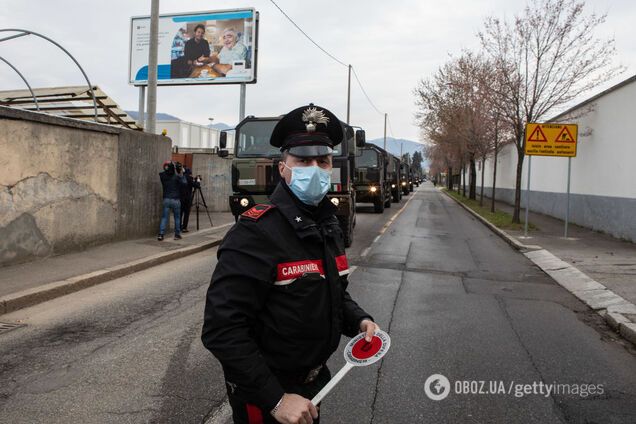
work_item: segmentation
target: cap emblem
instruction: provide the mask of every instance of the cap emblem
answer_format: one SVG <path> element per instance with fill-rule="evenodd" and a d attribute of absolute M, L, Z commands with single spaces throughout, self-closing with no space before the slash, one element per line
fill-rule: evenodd
<path fill-rule="evenodd" d="M 310 107 L 303 112 L 302 117 L 302 121 L 306 123 L 306 128 L 307 132 L 311 133 L 316 131 L 316 126 L 319 124 L 323 124 L 326 126 L 329 122 L 329 117 L 325 116 L 324 111 L 322 110 L 318 110 L 314 107 Z"/>

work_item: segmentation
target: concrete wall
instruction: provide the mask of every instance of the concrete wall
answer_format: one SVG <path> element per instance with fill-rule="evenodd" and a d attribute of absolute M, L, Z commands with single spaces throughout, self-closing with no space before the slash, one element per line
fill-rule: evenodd
<path fill-rule="evenodd" d="M 132 238 L 156 233 L 160 216 L 161 188 L 158 176 L 162 161 L 170 157 L 170 140 L 164 137 L 48 115 L 0 107 L 0 266 L 79 249 L 91 245 L 113 240 Z"/>
<path fill-rule="evenodd" d="M 210 211 L 229 211 L 229 197 L 232 193 L 231 180 L 231 159 L 218 157 L 216 154 L 208 153 L 193 153 L 193 163 L 192 167 L 194 176 L 201 175 L 202 179 L 202 192 Z"/>
<path fill-rule="evenodd" d="M 582 117 L 571 120 L 563 118 L 564 122 L 579 124 L 577 155 L 571 162 L 571 190 L 570 221 L 577 224 L 636 242 L 636 192 L 634 160 L 636 156 L 636 138 L 632 129 L 632 123 L 636 114 L 636 82 L 633 78 L 625 84 L 593 100 L 593 110 Z M 530 189 L 531 193 L 530 209 L 559 218 L 564 219 L 566 207 L 567 177 L 568 158 L 564 158 L 532 156 Z M 514 195 L 517 155 L 515 146 L 506 146 L 499 156 L 497 174 L 497 198 L 510 203 L 514 203 Z M 491 193 L 493 161 L 489 159 L 485 167 L 485 192 Z M 528 156 L 524 161 L 522 182 L 523 194 L 527 185 Z M 478 167 L 477 184 L 481 185 L 481 171 Z M 522 195 L 523 206 L 526 195 Z M 589 103 L 581 107 L 589 107 Z M 580 112 L 576 108 L 573 113 Z"/>

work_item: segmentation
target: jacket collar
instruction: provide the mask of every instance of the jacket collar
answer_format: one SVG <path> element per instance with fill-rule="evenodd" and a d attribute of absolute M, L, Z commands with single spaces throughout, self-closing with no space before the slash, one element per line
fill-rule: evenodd
<path fill-rule="evenodd" d="M 281 180 L 270 197 L 270 201 L 278 208 L 301 238 L 313 235 L 320 235 L 319 225 L 330 218 L 335 214 L 336 208 L 326 196 L 316 208 L 311 208 L 300 201 L 291 191 L 283 179 Z"/>

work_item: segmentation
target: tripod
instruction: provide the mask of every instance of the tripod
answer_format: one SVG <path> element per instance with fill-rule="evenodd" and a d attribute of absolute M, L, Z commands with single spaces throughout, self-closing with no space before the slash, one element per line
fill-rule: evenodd
<path fill-rule="evenodd" d="M 213 225 L 205 199 L 202 192 L 200 187 L 194 187 L 194 189 L 191 200 L 191 204 L 196 207 L 196 226 L 197 232 L 199 229 L 199 206 L 203 206 L 205 209 L 210 222 L 211 228 Z"/>

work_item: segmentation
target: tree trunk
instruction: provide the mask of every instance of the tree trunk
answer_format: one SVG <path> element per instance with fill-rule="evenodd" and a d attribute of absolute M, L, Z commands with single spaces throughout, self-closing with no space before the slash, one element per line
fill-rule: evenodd
<path fill-rule="evenodd" d="M 462 184 L 461 185 L 463 197 L 466 197 L 466 167 L 464 163 L 462 163 L 462 176 L 461 180 Z"/>
<path fill-rule="evenodd" d="M 493 168 L 494 168 L 493 173 L 493 183 L 492 187 L 491 204 L 491 212 L 495 214 L 495 209 L 496 187 L 497 168 L 498 152 L 499 154 L 497 145 L 495 147 L 494 163 Z"/>
<path fill-rule="evenodd" d="M 512 222 L 519 224 L 520 222 L 521 189 L 524 154 L 523 150 L 517 146 L 518 159 L 516 172 L 515 191 L 515 197 L 514 210 Z"/>
<path fill-rule="evenodd" d="M 448 170 L 446 183 L 449 191 L 452 191 L 453 187 L 453 180 L 452 167 L 449 167 Z"/>
<path fill-rule="evenodd" d="M 474 156 L 471 156 L 470 161 L 470 166 L 469 189 L 469 198 L 476 201 L 476 162 Z"/>
<path fill-rule="evenodd" d="M 483 158 L 482 156 L 481 167 L 481 179 L 480 198 L 480 207 L 483 207 L 484 187 L 485 164 L 485 159 L 486 161 L 485 155 Z"/>

